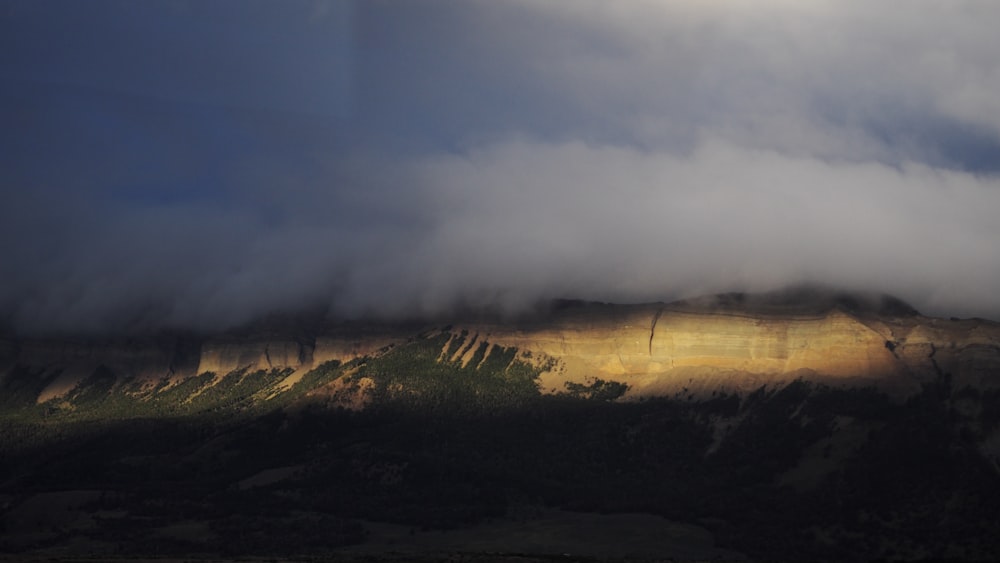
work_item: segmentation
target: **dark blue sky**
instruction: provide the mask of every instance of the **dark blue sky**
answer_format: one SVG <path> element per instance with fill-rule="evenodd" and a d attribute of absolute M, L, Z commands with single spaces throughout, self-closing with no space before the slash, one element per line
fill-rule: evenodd
<path fill-rule="evenodd" d="M 273 310 L 324 306 L 334 315 L 397 316 L 445 312 L 457 306 L 488 306 L 517 311 L 554 296 L 629 301 L 669 299 L 707 291 L 762 290 L 805 281 L 892 292 L 933 313 L 1000 315 L 1000 223 L 993 218 L 1000 205 L 1000 46 L 989 23 L 1000 19 L 1000 8 L 989 2 L 922 3 L 815 2 L 565 2 L 150 0 L 0 0 L 0 180 L 5 204 L 0 209 L 0 322 L 21 331 L 221 328 Z"/>

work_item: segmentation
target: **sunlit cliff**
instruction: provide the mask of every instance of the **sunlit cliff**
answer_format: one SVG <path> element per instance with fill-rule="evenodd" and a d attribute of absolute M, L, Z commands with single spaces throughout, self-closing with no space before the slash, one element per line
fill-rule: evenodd
<path fill-rule="evenodd" d="M 399 326 L 360 323 L 274 328 L 264 323 L 251 330 L 207 337 L 167 336 L 100 341 L 43 339 L 7 340 L 0 349 L 0 374 L 19 366 L 50 380 L 36 399 L 40 402 L 64 395 L 101 365 L 123 380 L 176 381 L 210 372 L 220 376 L 238 370 L 289 370 L 284 386 L 293 384 L 312 369 L 332 360 L 343 362 L 378 354 L 415 338 L 447 334 L 439 359 L 467 365 L 482 345 L 487 357 L 493 347 L 516 348 L 518 358 L 542 370 L 537 384 L 543 393 L 561 393 L 569 383 L 585 384 L 598 380 L 619 382 L 628 386 L 624 399 L 646 396 L 706 396 L 714 392 L 750 391 L 765 384 L 780 385 L 799 378 L 838 385 L 874 386 L 902 398 L 915 392 L 925 383 L 946 372 L 958 384 L 976 388 L 997 386 L 994 370 L 1000 366 L 1000 325 L 984 320 L 948 320 L 925 317 L 892 298 L 839 295 L 745 296 L 733 294 L 665 304 L 621 305 L 567 302 L 541 315 L 516 321 L 472 321 Z"/>

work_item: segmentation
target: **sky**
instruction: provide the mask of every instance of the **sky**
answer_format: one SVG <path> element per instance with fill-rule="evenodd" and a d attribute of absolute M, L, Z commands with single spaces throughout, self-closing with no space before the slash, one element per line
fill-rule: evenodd
<path fill-rule="evenodd" d="M 894 294 L 929 315 L 1000 317 L 1000 33 L 1000 3 L 990 0 L 595 0 L 415 1 L 367 0 L 0 0 L 0 325 L 23 334 L 171 329 L 220 330 L 275 311 L 324 310 L 333 318 L 432 316 L 472 308 L 518 314 L 556 297 L 624 302 L 664 301 L 722 291 L 766 291 L 804 283 Z"/>

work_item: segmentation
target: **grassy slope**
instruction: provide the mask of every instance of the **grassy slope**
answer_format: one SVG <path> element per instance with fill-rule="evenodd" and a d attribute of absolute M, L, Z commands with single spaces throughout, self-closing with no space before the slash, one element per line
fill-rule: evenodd
<path fill-rule="evenodd" d="M 427 335 L 348 364 L 324 363 L 285 392 L 278 388 L 283 372 L 204 374 L 177 384 L 144 388 L 99 369 L 67 397 L 41 406 L 30 401 L 33 373 L 7 379 L 0 425 L 0 499 L 5 510 L 0 550 L 30 550 L 82 541 L 97 551 L 151 554 L 188 553 L 259 554 L 320 553 L 365 540 L 363 521 L 382 521 L 418 530 L 466 528 L 551 507 L 581 511 L 644 512 L 708 527 L 722 545 L 762 557 L 974 556 L 995 553 L 1000 526 L 994 507 L 1000 499 L 997 473 L 978 452 L 975 445 L 996 426 L 996 397 L 951 390 L 945 377 L 902 406 L 869 389 L 837 390 L 800 382 L 778 390 L 761 389 L 747 397 L 719 396 L 704 402 L 656 400 L 633 403 L 608 402 L 622 391 L 599 381 L 561 396 L 540 396 L 535 386 L 538 370 L 516 359 L 516 351 L 474 342 L 470 362 L 448 361 L 465 343 L 459 335 Z M 809 455 L 833 455 L 825 449 L 846 419 L 861 440 L 809 489 L 796 490 L 781 483 Z M 77 519 L 45 515 L 26 529 L 20 512 L 47 491 L 96 491 L 96 496 L 69 510 Z M 359 392 L 361 380 L 372 380 L 370 407 L 360 412 L 336 408 L 337 397 L 315 391 Z M 974 416 L 961 416 L 950 406 L 957 395 L 981 405 Z M 256 487 L 241 487 L 240 482 L 269 471 L 282 477 Z"/>

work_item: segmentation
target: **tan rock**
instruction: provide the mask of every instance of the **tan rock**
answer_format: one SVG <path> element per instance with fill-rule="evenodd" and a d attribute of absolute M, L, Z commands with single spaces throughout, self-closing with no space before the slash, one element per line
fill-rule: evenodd
<path fill-rule="evenodd" d="M 920 390 L 920 386 L 948 373 L 954 387 L 992 388 L 1000 383 L 1000 325 L 989 321 L 932 319 L 898 307 L 885 312 L 847 306 L 834 299 L 808 306 L 725 297 L 668 304 L 620 305 L 584 304 L 559 309 L 544 318 L 513 323 L 473 322 L 449 327 L 453 340 L 466 331 L 462 345 L 452 350 L 452 340 L 442 348 L 440 360 L 469 363 L 480 345 L 518 348 L 519 358 L 543 369 L 538 386 L 547 393 L 565 392 L 567 382 L 589 384 L 600 379 L 628 384 L 627 398 L 647 396 L 707 396 L 719 391 L 747 392 L 765 385 L 781 385 L 798 378 L 845 386 L 874 385 L 902 397 Z M 94 342 L 71 340 L 5 340 L 0 343 L 0 379 L 7 377 L 15 364 L 52 380 L 38 400 L 62 396 L 101 365 L 123 378 L 138 378 L 151 384 L 166 378 L 178 380 L 209 371 L 221 376 L 236 370 L 293 369 L 282 386 L 288 387 L 313 368 L 333 359 L 344 363 L 358 357 L 376 355 L 417 336 L 429 327 L 354 324 L 324 327 L 313 333 L 261 332 L 199 339 L 172 337 Z"/>

